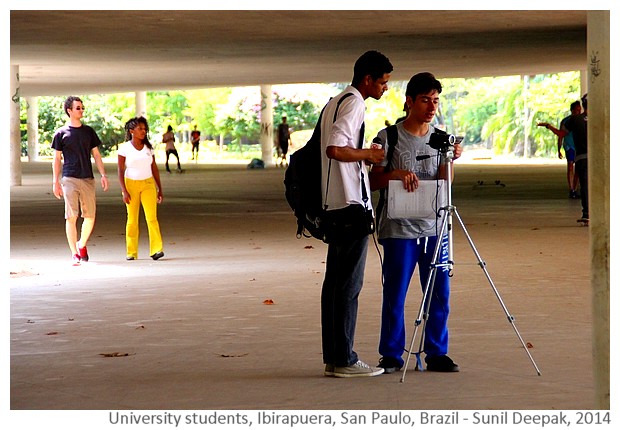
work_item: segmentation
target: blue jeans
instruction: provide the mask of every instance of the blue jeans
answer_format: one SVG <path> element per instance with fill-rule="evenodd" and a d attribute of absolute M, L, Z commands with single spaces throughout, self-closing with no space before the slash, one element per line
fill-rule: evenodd
<path fill-rule="evenodd" d="M 405 319 L 404 308 L 407 291 L 414 271 L 417 264 L 422 290 L 426 287 L 433 255 L 437 240 L 437 236 L 419 239 L 382 239 L 380 242 L 384 249 L 383 278 L 384 276 L 381 333 L 379 347 L 379 352 L 382 357 L 389 357 L 405 365 L 402 357 L 405 347 Z M 449 312 L 449 271 L 447 267 L 441 267 L 436 270 L 436 276 L 424 336 L 424 351 L 428 357 L 448 354 L 448 334 L 447 323 Z M 448 235 L 442 241 L 438 259 L 441 264 L 448 261 Z"/>
<path fill-rule="evenodd" d="M 579 178 L 582 209 L 582 217 L 589 218 L 588 183 L 588 162 L 587 158 L 579 159 L 575 164 L 575 172 Z"/>
<path fill-rule="evenodd" d="M 358 298 L 363 285 L 364 275 L 368 244 L 368 235 L 360 239 L 340 244 L 329 244 L 326 263 L 326 271 L 321 293 L 321 311 L 323 360 L 325 364 L 332 364 L 336 366 L 349 366 L 358 362 L 358 357 L 353 348 L 358 306 Z"/>

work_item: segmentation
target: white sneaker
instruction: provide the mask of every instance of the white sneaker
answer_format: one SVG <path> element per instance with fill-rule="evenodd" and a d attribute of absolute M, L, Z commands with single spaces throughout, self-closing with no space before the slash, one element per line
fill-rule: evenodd
<path fill-rule="evenodd" d="M 334 370 L 333 376 L 338 377 L 355 377 L 376 376 L 384 373 L 384 369 L 372 367 L 360 360 L 358 360 L 355 364 L 345 367 L 335 367 Z"/>

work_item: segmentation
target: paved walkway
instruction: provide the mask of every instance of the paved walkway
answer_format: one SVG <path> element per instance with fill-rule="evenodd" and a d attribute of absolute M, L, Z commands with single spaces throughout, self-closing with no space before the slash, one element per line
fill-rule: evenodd
<path fill-rule="evenodd" d="M 450 354 L 463 370 L 455 374 L 408 371 L 405 382 L 399 382 L 402 373 L 369 378 L 337 379 L 322 376 L 319 298 L 327 246 L 313 239 L 295 239 L 295 220 L 283 196 L 283 169 L 248 170 L 243 166 L 190 165 L 184 174 L 163 175 L 165 198 L 158 212 L 165 243 L 165 258 L 155 262 L 148 258 L 146 227 L 143 223 L 139 260 L 125 262 L 124 241 L 125 212 L 116 180 L 107 194 L 98 189 L 98 218 L 88 249 L 92 261 L 73 268 L 64 233 L 63 204 L 51 195 L 51 166 L 47 163 L 24 164 L 23 186 L 11 188 L 10 231 L 10 408 L 18 410 L 44 409 L 57 410 L 232 410 L 247 409 L 318 410 L 589 409 L 594 407 L 588 250 L 588 229 L 578 225 L 580 202 L 567 199 L 565 165 L 500 166 L 483 164 L 457 166 L 453 200 L 502 297 L 542 374 L 538 376 L 470 249 L 459 226 L 455 224 L 455 268 L 453 276 Z M 376 365 L 381 297 L 379 252 L 370 248 L 356 334 L 356 350 L 366 362 Z M 407 313 L 412 329 L 421 294 L 415 279 L 408 298 Z M 114 180 L 115 165 L 107 165 L 107 171 Z"/>

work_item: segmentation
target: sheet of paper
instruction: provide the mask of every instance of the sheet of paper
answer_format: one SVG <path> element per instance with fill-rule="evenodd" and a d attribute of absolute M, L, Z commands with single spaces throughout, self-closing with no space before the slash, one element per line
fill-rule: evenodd
<path fill-rule="evenodd" d="M 393 219 L 413 219 L 436 218 L 440 208 L 447 206 L 447 186 L 445 180 L 420 180 L 418 189 L 413 192 L 408 192 L 404 187 L 401 180 L 389 180 L 387 199 L 387 217 Z"/>

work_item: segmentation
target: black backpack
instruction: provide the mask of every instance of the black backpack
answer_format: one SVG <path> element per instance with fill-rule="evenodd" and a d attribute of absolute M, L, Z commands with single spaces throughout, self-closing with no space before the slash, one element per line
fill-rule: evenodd
<path fill-rule="evenodd" d="M 322 173 L 321 162 L 321 132 L 320 125 L 325 106 L 320 115 L 312 135 L 308 142 L 301 148 L 295 151 L 290 157 L 289 165 L 286 170 L 284 182 L 285 188 L 285 196 L 297 219 L 297 238 L 306 237 L 314 237 L 325 242 L 326 238 L 325 233 L 321 226 L 322 215 L 325 209 L 322 205 L 321 184 Z M 353 93 L 347 93 L 342 96 L 337 105 L 333 121 L 335 121 L 340 104 Z"/>

